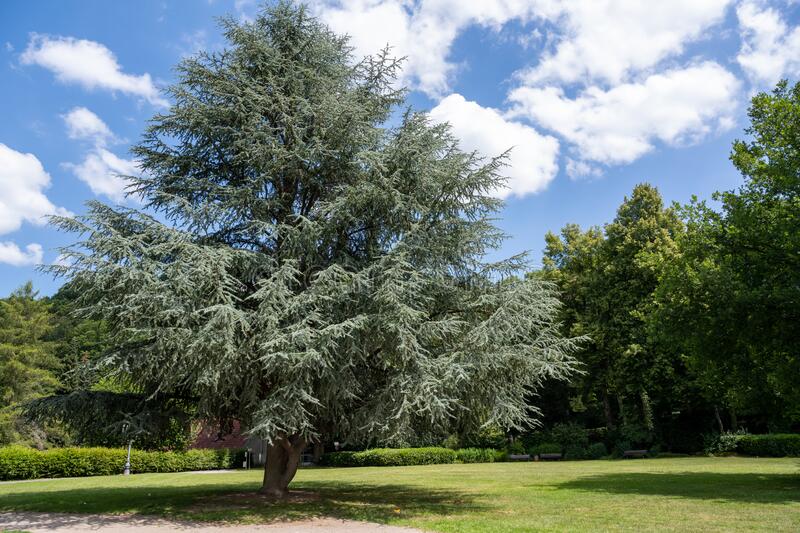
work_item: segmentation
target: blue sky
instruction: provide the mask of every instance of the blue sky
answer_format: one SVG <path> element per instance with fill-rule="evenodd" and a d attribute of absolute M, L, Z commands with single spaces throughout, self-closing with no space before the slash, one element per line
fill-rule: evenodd
<path fill-rule="evenodd" d="M 336 31 L 350 34 L 357 54 L 371 53 L 388 43 L 407 60 L 402 82 L 411 88 L 411 104 L 430 111 L 435 120 L 449 121 L 465 147 L 491 155 L 514 146 L 508 170 L 510 189 L 496 193 L 507 200 L 500 224 L 511 236 L 499 254 L 506 255 L 530 249 L 534 265 L 540 259 L 544 233 L 574 221 L 584 226 L 603 224 L 613 218 L 615 209 L 636 183 L 647 181 L 658 186 L 667 201 L 685 202 L 694 194 L 708 199 L 713 191 L 735 188 L 741 180 L 727 160 L 732 139 L 743 136 L 748 98 L 784 77 L 795 81 L 800 73 L 800 4 L 782 0 L 679 0 L 658 3 L 647 0 L 487 0 L 472 2 L 449 0 L 317 0 L 308 6 Z M 214 18 L 226 14 L 245 21 L 257 11 L 257 3 L 249 0 L 25 1 L 0 1 L 0 295 L 31 279 L 44 295 L 54 292 L 60 283 L 36 271 L 34 264 L 55 262 L 58 247 L 71 239 L 42 224 L 45 215 L 82 213 L 85 201 L 124 202 L 119 174 L 137 171 L 129 151 L 151 116 L 169 103 L 159 91 L 173 80 L 173 65 L 196 50 L 225 47 Z"/>

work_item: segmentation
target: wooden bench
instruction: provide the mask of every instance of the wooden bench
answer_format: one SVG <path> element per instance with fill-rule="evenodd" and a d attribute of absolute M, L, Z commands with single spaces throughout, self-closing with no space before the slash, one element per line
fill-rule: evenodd
<path fill-rule="evenodd" d="M 627 450 L 623 452 L 623 458 L 646 458 L 648 455 L 648 450 Z"/>
<path fill-rule="evenodd" d="M 508 457 L 509 461 L 530 461 L 532 457 L 528 454 L 510 454 Z"/>
<path fill-rule="evenodd" d="M 562 454 L 560 453 L 541 453 L 543 454 L 539 454 L 539 459 L 543 461 L 552 460 L 561 460 L 562 458 Z"/>

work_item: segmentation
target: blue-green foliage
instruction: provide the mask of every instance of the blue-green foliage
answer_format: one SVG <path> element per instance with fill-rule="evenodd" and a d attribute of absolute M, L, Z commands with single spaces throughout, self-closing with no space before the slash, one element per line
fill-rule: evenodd
<path fill-rule="evenodd" d="M 108 475 L 122 474 L 127 452 L 122 448 L 61 448 L 42 451 L 18 446 L 0 448 L 0 480 L 7 480 Z M 183 452 L 161 452 L 133 450 L 131 454 L 131 473 L 164 472 L 223 469 L 235 467 L 243 463 L 243 454 L 242 450 L 225 450 L 196 449 Z"/>

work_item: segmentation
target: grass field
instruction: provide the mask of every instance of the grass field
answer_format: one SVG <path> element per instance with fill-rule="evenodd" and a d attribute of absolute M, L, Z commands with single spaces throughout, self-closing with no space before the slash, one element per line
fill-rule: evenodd
<path fill-rule="evenodd" d="M 467 464 L 384 468 L 302 469 L 291 487 L 298 492 L 292 501 L 278 504 L 265 502 L 251 493 L 259 487 L 261 473 L 257 470 L 218 474 L 190 473 L 83 478 L 0 485 L 0 511 L 18 510 L 91 513 L 132 513 L 155 514 L 179 519 L 254 522 L 307 518 L 321 515 L 413 526 L 426 530 L 447 532 L 568 531 L 626 530 L 631 531 L 800 531 L 800 459 L 731 458 L 683 458 L 578 462 Z"/>

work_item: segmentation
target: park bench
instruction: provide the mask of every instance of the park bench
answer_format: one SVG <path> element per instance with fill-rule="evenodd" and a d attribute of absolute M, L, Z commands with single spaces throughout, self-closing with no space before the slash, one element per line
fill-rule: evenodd
<path fill-rule="evenodd" d="M 623 458 L 646 458 L 648 455 L 648 450 L 627 450 L 623 452 Z"/>
<path fill-rule="evenodd" d="M 530 461 L 531 457 L 529 454 L 510 454 L 508 457 L 509 461 Z"/>
<path fill-rule="evenodd" d="M 562 458 L 562 454 L 560 453 L 542 453 L 540 454 L 539 455 L 539 459 L 544 461 L 549 460 L 561 460 Z"/>

